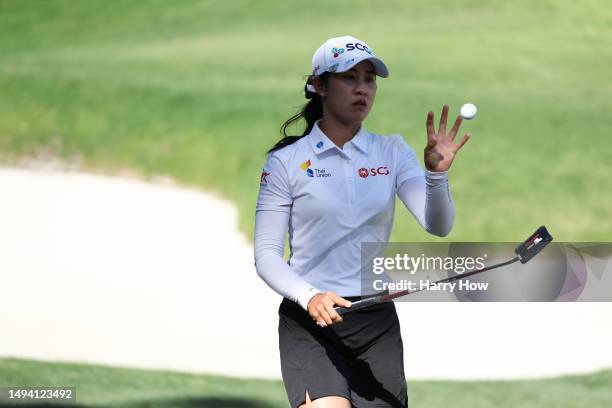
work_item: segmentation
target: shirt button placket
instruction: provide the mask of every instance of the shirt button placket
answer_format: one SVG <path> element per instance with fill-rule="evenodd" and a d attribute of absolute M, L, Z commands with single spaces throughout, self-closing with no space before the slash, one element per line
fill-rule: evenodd
<path fill-rule="evenodd" d="M 354 175 L 352 169 L 352 162 L 350 156 L 347 155 L 343 157 L 345 158 L 344 163 L 344 168 L 347 181 L 348 185 L 349 201 L 349 206 L 352 211 L 354 209 L 355 201 L 355 184 Z"/>

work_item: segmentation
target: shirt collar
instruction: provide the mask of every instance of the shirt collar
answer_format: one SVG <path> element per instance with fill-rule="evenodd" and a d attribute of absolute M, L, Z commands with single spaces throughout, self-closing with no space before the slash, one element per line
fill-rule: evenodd
<path fill-rule="evenodd" d="M 315 154 L 319 154 L 331 149 L 335 149 L 341 151 L 325 134 L 320 128 L 318 124 L 320 120 L 317 120 L 308 136 L 309 142 Z M 368 142 L 368 133 L 362 124 L 359 130 L 348 143 L 352 144 L 364 154 L 367 154 Z"/>
<path fill-rule="evenodd" d="M 368 145 L 368 140 L 369 140 L 367 131 L 364 127 L 362 124 L 357 134 L 353 137 L 349 143 L 351 143 L 359 149 L 363 154 L 367 155 Z"/>

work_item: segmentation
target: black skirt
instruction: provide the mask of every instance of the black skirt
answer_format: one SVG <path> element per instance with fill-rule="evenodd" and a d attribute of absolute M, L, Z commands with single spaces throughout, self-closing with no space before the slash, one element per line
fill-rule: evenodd
<path fill-rule="evenodd" d="M 311 400 L 327 396 L 340 396 L 346 398 L 356 407 L 408 407 L 407 385 L 403 365 L 403 346 L 399 322 L 393 302 L 379 304 L 344 315 L 344 321 L 323 328 L 318 326 L 301 306 L 285 298 L 279 307 L 279 342 L 282 376 L 291 407 L 296 408 L 305 402 L 305 395 L 307 391 Z M 352 302 L 360 298 L 345 297 Z"/>

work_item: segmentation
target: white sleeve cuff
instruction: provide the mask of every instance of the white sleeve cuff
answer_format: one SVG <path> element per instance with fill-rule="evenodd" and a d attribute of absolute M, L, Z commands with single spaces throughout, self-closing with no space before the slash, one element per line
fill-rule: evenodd
<path fill-rule="evenodd" d="M 438 172 L 434 172 L 427 170 L 425 170 L 425 176 L 427 183 L 433 185 L 437 185 L 444 184 L 444 182 L 448 181 L 448 171 Z"/>
<path fill-rule="evenodd" d="M 305 293 L 298 297 L 297 302 L 304 310 L 308 310 L 308 305 L 309 301 L 317 294 L 322 292 L 314 287 L 310 287 Z"/>

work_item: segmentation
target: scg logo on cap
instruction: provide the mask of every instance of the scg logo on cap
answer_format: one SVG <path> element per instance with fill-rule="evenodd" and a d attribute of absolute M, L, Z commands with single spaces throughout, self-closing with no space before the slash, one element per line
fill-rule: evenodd
<path fill-rule="evenodd" d="M 355 49 L 356 49 L 367 52 L 368 54 L 372 54 L 372 51 L 369 50 L 367 46 L 358 42 L 356 43 L 347 43 L 345 46 L 347 50 L 347 51 L 351 51 Z"/>
<path fill-rule="evenodd" d="M 376 75 L 385 78 L 388 76 L 388 69 L 382 60 L 375 56 L 373 52 L 365 42 L 352 36 L 342 36 L 328 39 L 316 50 L 313 56 L 311 64 L 313 75 L 319 75 L 323 72 L 345 72 L 356 64 L 366 59 L 370 61 L 373 65 Z"/>

